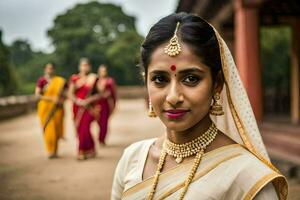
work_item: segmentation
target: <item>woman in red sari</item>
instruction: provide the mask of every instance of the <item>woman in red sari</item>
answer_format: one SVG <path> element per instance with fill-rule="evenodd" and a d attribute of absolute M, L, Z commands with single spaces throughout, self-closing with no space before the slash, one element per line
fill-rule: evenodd
<path fill-rule="evenodd" d="M 114 80 L 112 77 L 108 76 L 107 67 L 103 64 L 99 66 L 98 70 L 98 74 L 99 78 L 97 82 L 97 87 L 99 92 L 100 91 L 103 95 L 103 97 L 99 99 L 100 100 L 96 103 L 99 105 L 100 109 L 100 114 L 98 118 L 96 119 L 98 123 L 100 128 L 99 139 L 100 144 L 106 145 L 105 144 L 105 139 L 107 134 L 108 128 L 108 124 L 109 118 L 113 111 L 115 107 L 116 103 L 116 85 Z"/>
<path fill-rule="evenodd" d="M 100 144 L 105 145 L 105 139 L 107 134 L 109 118 L 113 111 L 115 107 L 116 101 L 116 88 L 114 79 L 112 77 L 108 76 L 107 67 L 103 64 L 99 66 L 98 71 L 98 77 L 97 82 L 95 86 L 95 91 L 94 91 L 92 96 L 85 100 L 84 104 L 89 105 L 93 108 L 92 113 L 99 126 L 99 140 Z"/>
<path fill-rule="evenodd" d="M 97 79 L 95 74 L 90 73 L 90 64 L 88 58 L 81 58 L 79 65 L 79 74 L 73 74 L 70 79 L 69 92 L 69 97 L 73 103 L 73 115 L 79 143 L 78 160 L 82 160 L 95 157 L 96 153 L 95 154 L 94 142 L 92 137 L 90 127 L 91 129 L 91 124 L 94 118 L 91 112 L 86 105 L 85 101 L 91 94 Z"/>

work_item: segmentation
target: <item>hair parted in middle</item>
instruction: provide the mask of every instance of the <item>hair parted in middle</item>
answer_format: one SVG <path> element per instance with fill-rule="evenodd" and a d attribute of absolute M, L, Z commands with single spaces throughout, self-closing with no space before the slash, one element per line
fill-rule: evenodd
<path fill-rule="evenodd" d="M 141 47 L 141 56 L 140 63 L 145 76 L 145 81 L 147 81 L 148 66 L 150 62 L 152 54 L 158 46 L 164 43 L 169 41 L 174 35 L 175 30 L 179 21 L 180 24 L 177 31 L 177 35 L 180 43 L 184 43 L 190 48 L 192 52 L 200 58 L 202 62 L 210 68 L 212 73 L 211 72 L 213 81 L 215 81 L 218 73 L 221 69 L 221 62 L 218 41 L 214 32 L 213 28 L 204 20 L 200 17 L 193 14 L 189 14 L 182 12 L 169 15 L 163 18 L 154 25 L 152 26 Z"/>

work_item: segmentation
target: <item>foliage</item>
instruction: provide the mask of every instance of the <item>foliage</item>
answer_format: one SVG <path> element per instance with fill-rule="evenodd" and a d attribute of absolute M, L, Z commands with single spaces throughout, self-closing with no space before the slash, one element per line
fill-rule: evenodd
<path fill-rule="evenodd" d="M 261 61 L 264 71 L 263 69 L 264 84 L 267 88 L 275 85 L 280 85 L 283 87 L 288 87 L 289 83 L 290 53 L 291 36 L 290 29 L 286 27 L 285 28 L 281 27 L 282 28 L 261 28 Z"/>
<path fill-rule="evenodd" d="M 29 61 L 33 58 L 34 54 L 28 41 L 19 39 L 15 41 L 14 41 L 10 47 L 9 46 L 10 53 L 10 57 L 13 64 L 16 68 L 20 67 Z"/>
<path fill-rule="evenodd" d="M 47 54 L 40 52 L 35 52 L 30 60 L 22 65 L 22 67 L 17 68 L 18 73 L 21 75 L 20 79 L 22 82 L 29 83 L 35 82 L 42 74 L 43 76 L 43 69 L 46 63 L 50 62 L 55 59 L 54 54 Z"/>
<path fill-rule="evenodd" d="M 140 82 L 139 69 L 136 64 L 139 59 L 139 51 L 136 51 L 140 48 L 140 44 L 143 38 L 141 37 L 137 37 L 135 32 L 131 31 L 120 35 L 120 37 L 111 45 L 106 54 L 110 65 L 114 67 L 111 73 L 116 79 L 119 84 L 139 84 Z M 130 41 L 131 45 L 128 45 L 128 41 Z M 117 76 L 121 74 L 124 76 Z"/>
<path fill-rule="evenodd" d="M 10 59 L 13 66 L 13 71 L 16 78 L 19 86 L 18 89 L 13 92 L 15 94 L 32 94 L 34 90 L 35 81 L 43 74 L 43 68 L 45 64 L 55 59 L 53 54 L 48 54 L 41 52 L 36 52 L 32 50 L 30 44 L 25 40 L 15 40 L 9 48 L 10 55 Z"/>
<path fill-rule="evenodd" d="M 2 32 L 0 29 L 0 96 L 5 96 L 10 95 L 16 92 L 18 83 L 17 82 L 16 74 L 13 71 L 12 65 L 11 64 L 9 60 L 9 52 L 7 47 L 3 44 L 2 39 Z"/>
<path fill-rule="evenodd" d="M 120 7 L 110 4 L 103 4 L 96 2 L 91 2 L 86 4 L 80 4 L 69 10 L 64 14 L 57 16 L 54 21 L 54 25 L 48 32 L 48 36 L 52 39 L 53 45 L 55 48 L 55 56 L 56 60 L 59 65 L 58 71 L 63 75 L 67 77 L 73 73 L 77 72 L 78 60 L 82 57 L 86 57 L 90 58 L 94 73 L 100 64 L 105 63 L 109 65 L 109 71 L 113 74 L 120 84 L 133 84 L 137 83 L 137 78 L 131 74 L 136 73 L 135 68 L 136 63 L 135 57 L 139 51 L 139 46 L 142 40 L 141 36 L 137 34 L 134 23 L 135 19 L 124 14 Z"/>
<path fill-rule="evenodd" d="M 261 36 L 260 40 L 261 46 L 261 61 L 263 69 L 264 100 L 264 108 L 266 113 L 286 113 L 290 108 L 289 104 L 290 102 L 290 61 L 291 29 L 287 27 L 265 27 L 261 29 Z"/>

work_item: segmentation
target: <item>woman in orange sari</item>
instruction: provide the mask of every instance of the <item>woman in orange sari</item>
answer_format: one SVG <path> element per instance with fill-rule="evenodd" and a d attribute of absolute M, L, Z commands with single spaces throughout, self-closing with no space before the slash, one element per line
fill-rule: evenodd
<path fill-rule="evenodd" d="M 68 95 L 73 103 L 73 115 L 79 143 L 78 148 L 79 148 L 78 153 L 78 160 L 83 160 L 95 157 L 96 154 L 94 146 L 94 142 L 91 133 L 91 124 L 94 119 L 91 110 L 87 106 L 85 100 L 91 95 L 97 79 L 97 75 L 90 73 L 90 64 L 88 58 L 81 58 L 79 65 L 79 73 L 71 76 L 69 84 L 69 90 Z"/>
<path fill-rule="evenodd" d="M 54 75 L 54 63 L 48 63 L 45 67 L 44 71 L 44 75 L 38 79 L 35 91 L 36 96 L 39 98 L 38 107 L 38 114 L 43 129 L 45 145 L 49 155 L 49 159 L 57 157 L 57 153 L 58 143 L 59 139 L 63 137 L 63 133 L 64 111 L 63 107 L 64 97 L 64 92 L 66 88 L 66 83 L 65 79 L 59 76 Z"/>

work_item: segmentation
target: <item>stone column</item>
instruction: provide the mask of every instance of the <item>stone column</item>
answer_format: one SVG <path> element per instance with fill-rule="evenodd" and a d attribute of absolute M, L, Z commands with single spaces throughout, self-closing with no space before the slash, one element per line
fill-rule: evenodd
<path fill-rule="evenodd" d="M 235 0 L 235 6 L 235 58 L 238 70 L 240 74 L 243 83 L 245 87 L 248 94 L 249 99 L 256 118 L 257 122 L 261 122 L 263 117 L 262 100 L 262 73 L 260 61 L 259 40 L 259 12 L 258 7 L 253 5 L 249 6 L 244 5 L 242 0 Z"/>

